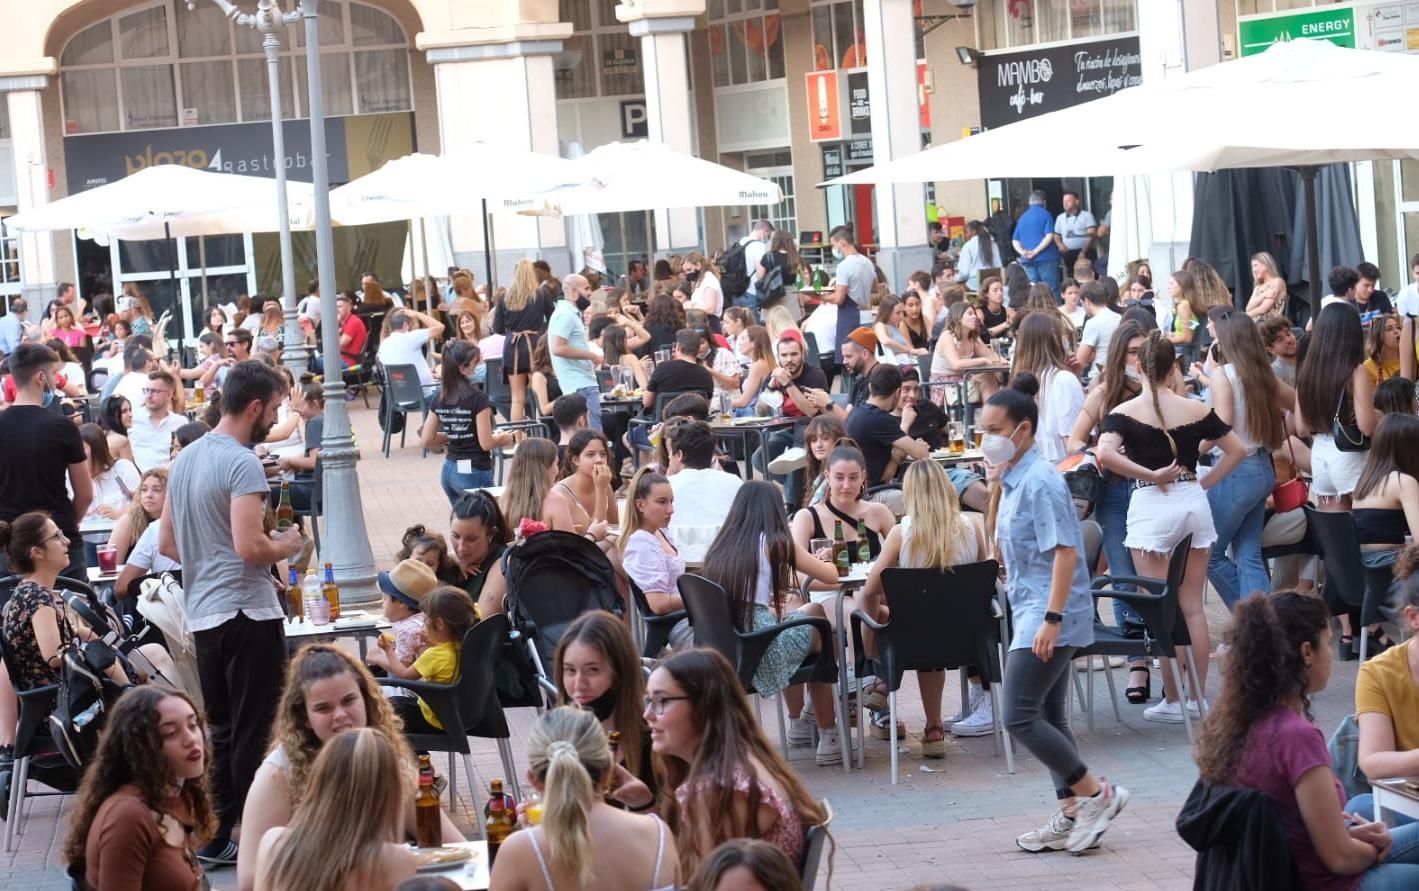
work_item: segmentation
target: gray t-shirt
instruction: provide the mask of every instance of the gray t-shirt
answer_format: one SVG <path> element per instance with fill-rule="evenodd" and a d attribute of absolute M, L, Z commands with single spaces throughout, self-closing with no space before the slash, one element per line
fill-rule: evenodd
<path fill-rule="evenodd" d="M 847 296 L 860 307 L 869 306 L 872 291 L 876 283 L 876 272 L 872 261 L 860 254 L 854 254 L 846 257 L 838 263 L 835 274 L 837 283 L 847 286 Z"/>
<path fill-rule="evenodd" d="M 235 551 L 230 515 L 233 498 L 253 494 L 269 495 L 269 487 L 260 461 L 249 448 L 228 435 L 213 430 L 182 450 L 171 466 L 168 490 L 183 578 L 189 627 L 195 631 L 215 628 L 242 612 L 254 620 L 280 618 L 283 614 L 275 593 L 270 567 L 248 565 Z"/>

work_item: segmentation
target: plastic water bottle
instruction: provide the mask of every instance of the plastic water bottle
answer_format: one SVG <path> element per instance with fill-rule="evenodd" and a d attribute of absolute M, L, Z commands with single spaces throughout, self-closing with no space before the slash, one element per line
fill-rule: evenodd
<path fill-rule="evenodd" d="M 306 618 L 313 624 L 328 624 L 330 620 L 329 606 L 323 595 L 321 580 L 313 570 L 307 570 L 301 586 L 301 595 L 305 608 Z"/>

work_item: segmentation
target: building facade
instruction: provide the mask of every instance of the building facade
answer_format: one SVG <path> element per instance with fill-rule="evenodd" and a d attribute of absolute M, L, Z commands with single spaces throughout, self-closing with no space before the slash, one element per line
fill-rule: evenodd
<path fill-rule="evenodd" d="M 826 179 L 990 127 L 1097 98 L 1142 80 L 1244 54 L 1313 20 L 1333 39 L 1373 48 L 1419 52 L 1419 3 L 1340 4 L 1302 0 L 856 0 L 321 0 L 319 24 L 332 184 L 345 182 L 410 151 L 436 152 L 478 140 L 567 156 L 621 139 L 650 138 L 774 181 L 785 195 L 777 206 L 600 215 L 590 228 L 551 218 L 495 217 L 491 240 L 501 275 L 522 255 L 544 256 L 559 271 L 581 267 L 593 245 L 615 274 L 632 258 L 729 245 L 759 216 L 812 238 L 848 221 L 897 282 L 924 262 L 927 221 L 939 220 L 953 231 L 1000 206 L 1010 211 L 1034 188 L 1077 191 L 1099 218 L 1110 208 L 1115 185 L 1109 178 L 936 183 L 888 188 L 818 186 Z M 272 176 L 268 87 L 259 34 L 228 22 L 211 0 L 143 0 L 29 0 L 0 36 L 0 217 L 164 162 Z M 159 307 L 179 298 L 195 307 L 280 288 L 279 256 L 274 234 L 181 239 L 171 260 L 167 243 L 102 243 L 71 233 L 20 236 L 0 232 L 0 298 L 77 279 L 87 293 L 139 281 Z M 1419 244 L 1419 171 L 1406 164 L 1356 165 L 1367 250 L 1400 282 L 1404 255 Z M 298 26 L 282 36 L 281 87 L 289 176 L 309 180 L 304 44 Z M 396 224 L 335 230 L 341 288 L 366 270 L 397 281 L 407 226 Z M 449 222 L 454 256 L 474 269 L 483 267 L 484 231 L 477 208 Z M 313 238 L 296 233 L 298 282 L 314 274 Z M 167 278 L 174 259 L 178 272 L 176 293 Z"/>

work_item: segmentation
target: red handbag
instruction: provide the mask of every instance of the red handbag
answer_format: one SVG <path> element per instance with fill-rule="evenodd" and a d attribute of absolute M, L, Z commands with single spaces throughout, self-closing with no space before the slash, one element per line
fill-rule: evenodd
<path fill-rule="evenodd" d="M 1285 482 L 1278 483 L 1274 486 L 1272 496 L 1275 511 L 1279 513 L 1287 512 L 1300 508 L 1308 502 L 1309 492 L 1307 483 L 1301 478 L 1295 460 L 1294 451 L 1289 434 L 1287 441 L 1293 477 Z"/>

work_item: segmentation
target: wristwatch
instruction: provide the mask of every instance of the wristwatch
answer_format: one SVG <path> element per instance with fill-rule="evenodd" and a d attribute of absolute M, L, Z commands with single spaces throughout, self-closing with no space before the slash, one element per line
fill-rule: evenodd
<path fill-rule="evenodd" d="M 1063 619 L 1063 614 L 1056 612 L 1046 611 L 1044 615 L 1044 622 L 1049 624 L 1058 625 L 1062 623 Z"/>

